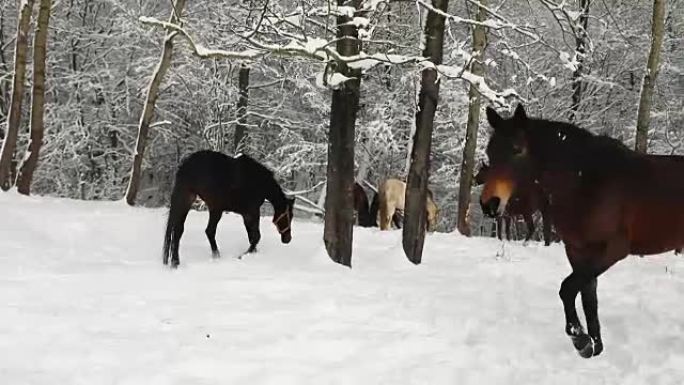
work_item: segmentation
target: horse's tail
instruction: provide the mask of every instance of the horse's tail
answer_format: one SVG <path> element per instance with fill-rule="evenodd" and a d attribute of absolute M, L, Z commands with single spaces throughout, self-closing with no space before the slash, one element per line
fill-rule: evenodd
<path fill-rule="evenodd" d="M 380 205 L 378 192 L 375 192 L 370 205 L 369 212 L 369 219 L 371 227 L 376 227 L 378 226 L 377 221 L 379 206 Z"/>
<path fill-rule="evenodd" d="M 172 247 L 178 247 L 174 245 L 174 240 L 173 238 L 174 232 L 184 219 L 184 214 L 188 211 L 187 203 L 189 199 L 177 174 L 176 179 L 173 187 L 164 238 L 163 249 L 163 263 L 168 265 L 168 260 L 173 252 Z"/>

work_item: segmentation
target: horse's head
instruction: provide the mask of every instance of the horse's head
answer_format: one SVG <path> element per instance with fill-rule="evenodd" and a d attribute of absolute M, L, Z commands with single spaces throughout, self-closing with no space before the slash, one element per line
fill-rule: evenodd
<path fill-rule="evenodd" d="M 530 161 L 527 134 L 528 119 L 522 105 L 518 105 L 512 117 L 507 119 L 503 118 L 492 108 L 487 107 L 487 118 L 493 129 L 486 151 L 490 164 L 483 176 L 484 186 L 480 201 L 481 206 L 484 214 L 492 217 L 502 215 L 512 195 L 525 179 L 530 177 Z"/>
<path fill-rule="evenodd" d="M 281 236 L 281 241 L 286 244 L 290 242 L 292 237 L 291 234 L 291 225 L 293 217 L 293 211 L 295 199 L 293 198 L 285 198 L 285 205 L 282 207 L 275 208 L 274 213 L 273 222 Z"/>
<path fill-rule="evenodd" d="M 438 207 L 434 202 L 432 192 L 428 189 L 428 197 L 426 205 L 427 219 L 428 227 L 428 231 L 435 231 L 438 221 L 440 211 Z"/>

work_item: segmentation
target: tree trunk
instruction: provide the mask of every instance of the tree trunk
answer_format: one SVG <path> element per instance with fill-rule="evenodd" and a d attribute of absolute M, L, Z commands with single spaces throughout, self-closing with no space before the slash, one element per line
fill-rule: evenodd
<path fill-rule="evenodd" d="M 466 130 L 466 138 L 462 158 L 459 183 L 458 214 L 457 215 L 457 228 L 462 235 L 471 236 L 470 225 L 468 219 L 473 178 L 477 137 L 479 127 L 481 104 L 481 97 L 476 87 L 471 84 L 469 88 L 469 106 Z M 484 62 L 484 53 L 486 46 L 486 29 L 483 25 L 478 25 L 473 28 L 473 60 L 470 67 L 470 71 L 474 74 L 480 76 L 484 76 L 485 71 Z M 479 22 L 486 20 L 486 12 L 483 8 L 478 7 L 476 18 Z M 480 0 L 480 4 L 486 7 L 486 0 Z"/>
<path fill-rule="evenodd" d="M 360 71 L 348 67 L 343 63 L 337 63 L 336 71 L 351 79 L 341 84 L 339 88 L 333 91 L 332 100 L 328 149 L 327 180 L 325 210 L 324 241 L 327 252 L 331 259 L 335 262 L 351 267 L 351 261 L 354 217 L 353 200 L 354 166 L 354 139 L 355 123 L 360 97 Z M 337 51 L 344 56 L 350 56 L 358 54 L 360 50 L 360 42 L 358 38 L 358 30 L 349 17 L 343 16 L 337 16 Z M 338 6 L 352 6 L 357 10 L 362 0 L 337 0 Z"/>
<path fill-rule="evenodd" d="M 12 164 L 21 121 L 22 107 L 23 102 L 26 60 L 28 45 L 28 36 L 31 16 L 34 0 L 24 0 L 20 4 L 15 45 L 15 52 L 13 85 L 4 141 L 0 155 L 0 188 L 6 191 L 12 186 Z"/>
<path fill-rule="evenodd" d="M 664 22 L 665 16 L 666 0 L 654 0 L 651 31 L 651 46 L 646 69 L 642 83 L 637 118 L 635 150 L 646 154 L 648 143 L 648 132 L 650 121 L 650 112 L 652 105 L 653 92 L 659 69 L 660 54 L 663 38 Z"/>
<path fill-rule="evenodd" d="M 139 124 L 135 152 L 131 171 L 130 178 L 125 197 L 126 201 L 129 205 L 134 205 L 140 185 L 141 172 L 143 159 L 150 127 L 154 114 L 155 106 L 159 93 L 161 83 L 171 63 L 173 47 L 173 39 L 176 33 L 168 32 L 165 37 L 161 58 L 150 82 Z M 185 0 L 177 0 L 173 3 L 173 7 L 169 23 L 177 24 L 185 4 Z"/>
<path fill-rule="evenodd" d="M 579 25 L 581 29 L 576 32 L 576 52 L 578 64 L 572 76 L 572 85 L 573 91 L 571 109 L 569 119 L 571 122 L 577 120 L 577 117 L 581 100 L 581 95 L 583 87 L 583 83 L 581 79 L 584 71 L 584 62 L 586 58 L 588 33 L 588 20 L 589 16 L 590 0 L 580 0 L 580 8 Z"/>
<path fill-rule="evenodd" d="M 417 265 L 421 262 L 426 226 L 426 211 L 427 185 L 429 177 L 430 153 L 434 116 L 438 105 L 439 89 L 439 77 L 435 68 L 427 68 L 422 71 L 420 91 L 418 97 L 418 108 L 416 114 L 416 125 L 411 154 L 411 162 L 408 173 L 405 197 L 405 205 L 403 235 L 402 243 L 404 251 L 409 260 Z M 426 22 L 424 34 L 425 47 L 423 53 L 435 66 L 441 64 L 442 58 L 445 17 L 433 11 L 429 11 Z M 432 7 L 443 12 L 447 10 L 448 0 L 432 0 Z"/>
<path fill-rule="evenodd" d="M 249 81 L 250 67 L 244 64 L 242 64 L 239 71 L 239 97 L 237 105 L 237 122 L 234 134 L 234 151 L 237 155 L 245 146 L 248 102 L 249 90 Z"/>
<path fill-rule="evenodd" d="M 21 166 L 17 179 L 17 184 L 18 192 L 29 196 L 34 172 L 37 166 L 44 133 L 44 108 L 45 94 L 46 60 L 48 30 L 52 0 L 40 0 L 37 25 L 34 37 L 33 50 L 33 77 L 32 100 L 30 120 L 30 141 L 27 156 Z"/>

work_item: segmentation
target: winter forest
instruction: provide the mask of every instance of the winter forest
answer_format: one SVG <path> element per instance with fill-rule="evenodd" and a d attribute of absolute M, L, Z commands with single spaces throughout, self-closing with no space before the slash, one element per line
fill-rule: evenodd
<path fill-rule="evenodd" d="M 317 306 L 299 319 L 287 319 L 281 327 L 318 320 L 324 329 L 335 325 L 324 314 L 347 310 L 359 318 L 331 331 L 338 336 L 318 346 L 300 332 L 301 372 L 285 374 L 284 352 L 299 347 L 283 341 L 283 357 L 254 347 L 251 341 L 238 341 L 253 357 L 270 357 L 283 364 L 259 374 L 254 362 L 245 362 L 234 383 L 281 383 L 306 378 L 315 383 L 410 383 L 475 382 L 488 361 L 495 364 L 483 383 L 580 383 L 580 376 L 552 377 L 559 363 L 532 351 L 512 365 L 501 351 L 518 356 L 516 339 L 495 346 L 508 337 L 485 325 L 493 318 L 509 324 L 528 315 L 505 300 L 528 307 L 547 301 L 551 322 L 536 314 L 527 320 L 557 338 L 560 331 L 558 285 L 568 272 L 563 243 L 543 248 L 542 215 L 535 213 L 531 233 L 518 216 L 513 215 L 513 243 L 492 240 L 503 224 L 482 214 L 479 172 L 490 160 L 485 150 L 493 130 L 490 109 L 514 120 L 520 105 L 528 117 L 568 123 L 617 140 L 643 154 L 684 155 L 684 1 L 678 0 L 195 0 L 0 0 L 0 189 L 0 247 L 16 252 L 0 258 L 4 270 L 14 272 L 0 286 L 9 305 L 39 293 L 17 288 L 18 271 L 56 272 L 47 255 L 66 255 L 71 267 L 90 268 L 79 246 L 110 263 L 117 251 L 139 248 L 126 264 L 147 263 L 135 278 L 169 289 L 180 276 L 159 275 L 159 246 L 178 166 L 191 152 L 211 149 L 228 155 L 247 154 L 270 169 L 287 196 L 294 198 L 293 245 L 282 245 L 275 237 L 281 228 L 270 204 L 262 206 L 263 259 L 243 272 L 212 272 L 204 231 L 207 217 L 205 202 L 196 201 L 188 220 L 182 251 L 191 266 L 179 286 L 198 296 L 216 290 L 251 291 L 254 283 L 216 283 L 254 274 L 264 286 L 253 296 L 277 287 L 276 270 L 294 275 L 283 259 L 292 256 L 301 269 L 329 273 L 307 282 L 320 298 L 297 286 L 284 289 Z M 425 349 L 426 366 L 391 375 L 369 364 L 334 372 L 331 379 L 304 364 L 327 354 L 368 350 L 382 364 L 389 353 L 360 342 L 373 333 L 355 332 L 365 310 L 343 300 L 328 302 L 339 291 L 372 290 L 361 302 L 374 303 L 402 295 L 401 304 L 382 309 L 420 325 L 428 315 L 437 336 L 447 316 L 461 317 L 456 310 L 441 310 L 451 302 L 477 308 L 477 290 L 498 279 L 504 284 L 483 300 L 491 313 L 466 322 L 464 335 L 449 335 L 447 339 L 463 339 L 482 356 L 456 359 L 466 371 L 456 375 L 431 359 L 453 351 L 408 325 L 397 323 L 389 329 L 408 337 L 411 349 Z M 602 367 L 582 367 L 584 376 L 626 383 L 681 383 L 684 341 L 664 330 L 681 330 L 682 311 L 664 316 L 656 342 L 642 334 L 623 346 L 618 336 L 654 325 L 638 324 L 639 316 L 618 313 L 647 299 L 620 303 L 618 290 L 632 290 L 624 281 L 638 281 L 640 265 L 619 270 L 612 279 L 611 317 L 633 318 L 631 328 L 612 324 L 613 361 L 599 361 Z M 360 185 L 370 201 L 389 177 L 406 182 L 402 230 L 389 233 L 357 227 L 360 214 L 354 213 L 353 183 Z M 410 273 L 397 263 L 404 255 L 433 272 L 412 284 L 438 290 L 431 306 L 421 302 L 422 292 L 405 288 L 385 295 L 363 280 L 375 277 L 390 285 L 402 285 Z M 211 363 L 193 362 L 156 382 L 224 379 L 216 356 Z M 42 362 L 43 372 L 26 371 L 19 356 L 0 368 L 0 377 L 44 383 L 54 363 Z M 218 231 L 219 244 L 238 251 L 247 243 L 241 218 L 222 221 L 235 245 Z M 125 316 L 148 314 L 120 298 L 94 324 L 111 326 L 106 314 L 123 314 L 123 325 L 141 325 Z M 82 369 L 85 381 L 113 371 L 111 354 L 121 358 L 134 344 L 122 343 L 122 350 L 97 356 L 102 369 Z M 638 369 L 630 350 L 644 348 L 673 353 L 658 364 Z M 474 290 L 469 299 L 455 298 L 439 282 L 453 279 L 444 270 L 459 268 L 458 278 Z M 161 309 L 143 323 L 147 331 L 158 315 L 170 329 L 202 320 Z M 85 280 L 44 304 L 60 308 L 95 282 Z M 342 277 L 340 271 L 325 272 L 326 254 L 336 262 L 361 269 L 368 277 Z M 206 328 L 236 321 L 281 333 L 259 317 L 233 321 L 216 314 Z M 679 257 L 670 255 L 646 270 L 664 269 L 668 277 L 684 265 Z M 37 238 L 51 252 L 36 250 L 34 262 L 12 260 Z M 551 357 L 567 353 L 566 339 L 541 343 Z M 684 285 L 683 277 L 663 283 L 675 304 Z M 102 282 L 113 289 L 125 266 L 115 264 Z M 436 224 L 426 232 L 427 196 L 437 207 Z M 255 305 L 260 315 L 279 308 L 277 295 Z M 193 311 L 217 312 L 218 297 L 208 296 Z M 0 322 L 0 335 L 10 336 L 8 349 L 23 333 Z M 0 317 L 25 322 L 19 304 Z M 54 348 L 67 347 L 74 360 L 86 353 L 61 340 Z M 544 285 L 520 276 L 525 269 L 537 271 Z M 113 238 L 129 246 L 107 246 L 105 235 L 119 232 Z M 112 224 L 87 226 L 89 213 Z M 341 280 L 338 288 L 320 289 L 324 279 Z M 154 378 L 142 368 L 131 384 Z M 65 324 L 74 326 L 89 316 L 71 315 Z M 44 219 L 58 235 L 36 230 Z M 56 378 L 73 383 L 73 372 L 60 371 Z M 512 292 L 527 296 L 533 285 L 536 298 L 527 303 Z M 148 304 L 160 305 L 169 296 L 160 292 Z M 19 195 L 45 198 L 51 208 Z M 599 341 L 587 325 L 596 356 Z M 404 351 L 397 360 L 413 361 L 417 357 Z M 577 357 L 562 356 L 568 371 Z M 202 353 L 216 354 L 220 347 L 198 348 Z M 388 253 L 392 258 L 373 260 L 370 255 Z M 484 264 L 472 254 L 492 255 Z M 519 242 L 528 231 L 534 242 Z M 50 337 L 34 338 L 35 348 Z M 549 289 L 542 299 L 536 287 Z M 156 365 L 156 357 L 140 361 Z M 543 367 L 526 367 L 543 360 Z"/>

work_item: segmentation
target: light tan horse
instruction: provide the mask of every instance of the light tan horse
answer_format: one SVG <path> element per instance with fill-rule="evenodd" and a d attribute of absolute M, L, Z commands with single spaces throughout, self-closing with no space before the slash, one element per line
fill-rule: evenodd
<path fill-rule="evenodd" d="M 406 183 L 397 179 L 386 179 L 379 187 L 378 193 L 380 202 L 379 219 L 381 231 L 390 229 L 391 221 L 395 211 L 399 210 L 403 211 L 405 204 L 405 197 Z M 427 217 L 427 227 L 429 231 L 434 231 L 436 227 L 439 213 L 439 210 L 433 200 L 432 192 L 428 190 L 426 207 Z"/>

